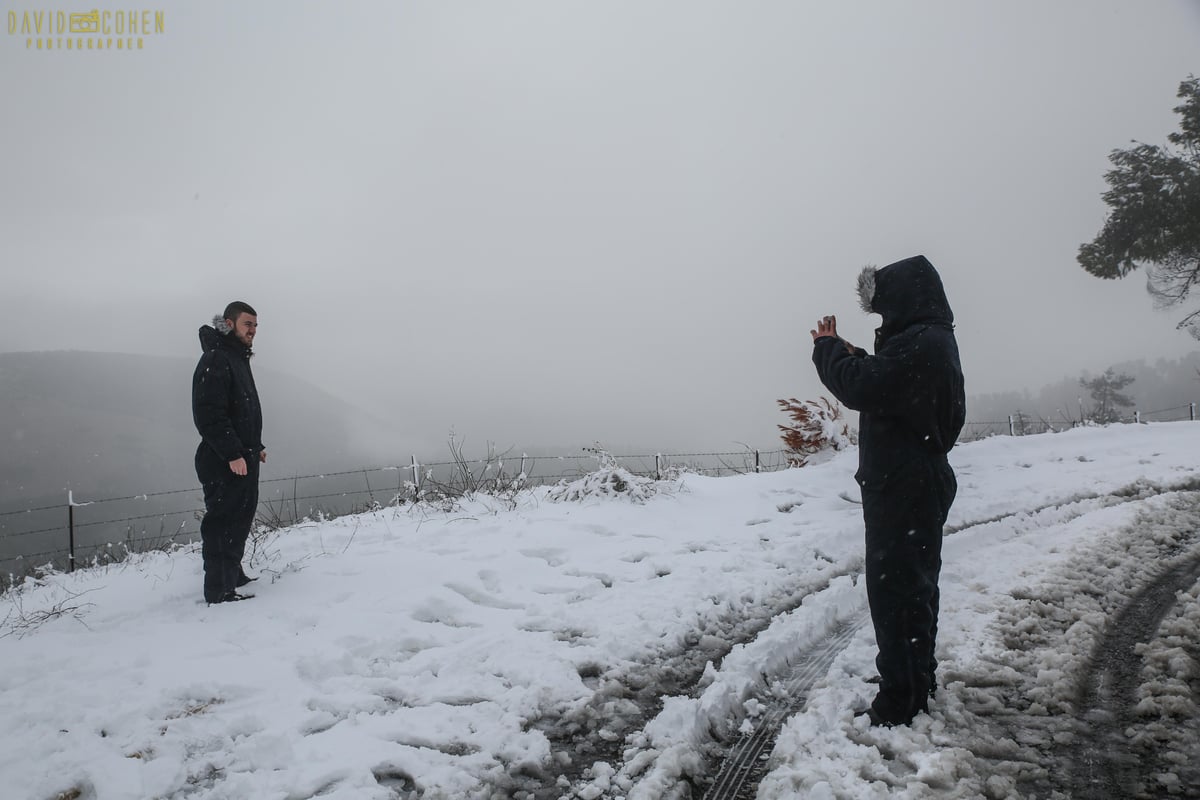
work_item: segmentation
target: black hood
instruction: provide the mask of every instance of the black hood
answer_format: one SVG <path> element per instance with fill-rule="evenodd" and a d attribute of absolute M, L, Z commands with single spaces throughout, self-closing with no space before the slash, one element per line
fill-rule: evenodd
<path fill-rule="evenodd" d="M 929 324 L 952 327 L 954 318 L 938 272 L 925 256 L 919 255 L 887 265 L 874 272 L 874 290 L 870 305 L 871 310 L 882 315 L 881 335 L 890 335 L 916 324 Z"/>
<path fill-rule="evenodd" d="M 199 339 L 203 352 L 208 352 L 221 346 L 222 340 L 227 337 L 219 333 L 211 325 L 205 325 L 199 328 Z"/>
<path fill-rule="evenodd" d="M 213 325 L 204 325 L 199 328 L 198 335 L 203 352 L 208 352 L 223 346 L 243 354 L 248 358 L 253 355 L 252 350 L 246 346 L 232 334 L 232 330 L 222 317 L 218 315 L 213 318 Z"/>

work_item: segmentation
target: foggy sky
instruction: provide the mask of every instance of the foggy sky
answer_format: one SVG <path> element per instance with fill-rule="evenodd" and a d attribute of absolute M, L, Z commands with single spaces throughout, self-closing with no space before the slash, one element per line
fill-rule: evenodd
<path fill-rule="evenodd" d="M 1107 153 L 1137 140 L 1161 145 L 1177 126 L 1175 91 L 1189 73 L 1200 73 L 1200 4 L 1193 2 L 754 2 L 609 0 L 428 2 L 209 2 L 164 5 L 166 32 L 135 52 L 38 52 L 1 28 L 0 247 L 6 314 L 0 333 L 2 351 L 73 349 L 199 357 L 196 329 L 235 298 L 260 311 L 256 362 L 294 374 L 438 443 L 451 427 L 475 443 L 684 447 L 777 446 L 775 398 L 818 396 L 809 332 L 818 316 L 837 313 L 844 337 L 869 347 L 877 318 L 859 312 L 852 287 L 859 268 L 925 253 L 940 270 L 955 312 L 969 394 L 1026 388 L 1128 359 L 1176 357 L 1200 345 L 1173 327 L 1187 310 L 1154 311 L 1140 272 L 1117 283 L 1089 277 L 1074 258 L 1102 226 Z M 15 0 L 4 12 L 59 8 Z"/>

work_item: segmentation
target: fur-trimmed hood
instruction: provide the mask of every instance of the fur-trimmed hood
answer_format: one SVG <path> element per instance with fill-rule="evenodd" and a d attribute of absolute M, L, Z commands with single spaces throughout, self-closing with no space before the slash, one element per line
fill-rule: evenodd
<path fill-rule="evenodd" d="M 964 379 L 953 327 L 953 316 L 938 273 L 925 256 L 915 256 L 879 269 L 868 268 L 857 278 L 865 306 L 884 318 L 876 332 L 873 355 L 861 348 L 849 349 L 842 340 L 827 336 L 815 338 L 812 358 L 822 382 L 845 407 L 859 412 L 859 471 L 855 474 L 862 487 L 881 491 L 898 476 L 911 474 L 916 458 L 942 458 L 956 442 L 965 421 Z"/>
<path fill-rule="evenodd" d="M 857 289 L 861 306 L 869 313 L 879 313 L 883 318 L 880 332 L 886 335 L 897 332 L 915 324 L 931 324 L 952 327 L 954 318 L 938 272 L 925 256 L 919 255 L 877 269 L 872 266 L 865 267 L 857 278 Z"/>
<path fill-rule="evenodd" d="M 872 304 L 876 289 L 876 276 L 877 270 L 874 265 L 867 265 L 861 271 L 857 279 L 856 288 L 859 300 L 860 306 L 865 313 L 874 313 Z"/>
<path fill-rule="evenodd" d="M 230 347 L 244 353 L 248 359 L 253 355 L 253 351 L 245 345 L 233 335 L 233 329 L 221 314 L 213 315 L 211 324 L 201 326 L 198 332 L 200 342 L 203 352 L 208 352 L 222 346 Z"/>

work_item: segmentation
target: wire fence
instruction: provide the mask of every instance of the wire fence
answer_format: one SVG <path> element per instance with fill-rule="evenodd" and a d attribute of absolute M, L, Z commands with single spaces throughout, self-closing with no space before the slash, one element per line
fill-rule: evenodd
<path fill-rule="evenodd" d="M 280 528 L 311 518 L 326 518 L 422 500 L 437 500 L 475 492 L 514 491 L 576 478 L 596 469 L 601 452 L 587 451 L 562 455 L 536 455 L 489 452 L 485 457 L 470 460 L 452 448 L 452 460 L 422 464 L 414 455 L 408 463 L 261 480 L 257 525 Z M 197 540 L 204 511 L 203 495 L 198 487 L 81 501 L 69 492 L 65 502 L 0 512 L 0 593 L 24 576 L 48 568 L 70 571 L 77 567 L 121 561 L 130 553 L 188 544 Z M 790 451 L 746 449 L 735 451 L 611 456 L 618 464 L 636 475 L 658 478 L 682 470 L 716 477 L 788 469 Z M 1003 420 L 967 422 L 960 437 L 960 443 L 998 435 L 1018 436 L 1060 432 L 1083 424 L 1072 420 L 1054 422 L 1016 412 Z M 1121 423 L 1196 420 L 1196 403 L 1134 414 L 1117 421 Z"/>
<path fill-rule="evenodd" d="M 1084 419 L 1062 419 L 1057 421 L 1022 413 L 1018 411 L 1002 420 L 966 422 L 958 442 L 967 442 L 998 435 L 1018 436 L 1060 432 L 1084 425 L 1096 424 Z M 1187 420 L 1196 421 L 1196 402 L 1185 405 L 1145 412 L 1138 410 L 1126 415 L 1115 415 L 1111 422 L 1119 424 L 1135 424 L 1154 421 L 1161 422 Z"/>
<path fill-rule="evenodd" d="M 412 456 L 407 463 L 260 480 L 256 525 L 277 529 L 311 518 L 327 518 L 422 500 L 437 501 L 474 492 L 516 491 L 582 476 L 598 467 L 599 450 L 559 455 L 534 455 L 490 452 L 482 458 L 470 459 L 455 451 L 450 461 L 423 462 Z M 199 485 L 191 488 L 85 500 L 68 491 L 66 502 L 0 512 L 0 592 L 26 575 L 48 569 L 71 571 L 78 567 L 119 562 L 131 553 L 196 542 L 205 508 Z M 789 466 L 787 450 L 764 450 L 747 449 L 736 451 L 610 456 L 635 475 L 658 478 L 680 470 L 713 476 L 781 470 Z"/>

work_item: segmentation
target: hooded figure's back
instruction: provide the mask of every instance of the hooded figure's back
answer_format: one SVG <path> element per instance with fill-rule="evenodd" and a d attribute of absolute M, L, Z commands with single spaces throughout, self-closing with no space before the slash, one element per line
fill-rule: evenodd
<path fill-rule="evenodd" d="M 938 273 L 924 256 L 915 256 L 863 274 L 859 284 L 865 307 L 884 317 L 876 332 L 875 355 L 868 355 L 862 348 L 848 353 L 844 341 L 830 337 L 817 340 L 812 356 L 821 380 L 841 403 L 860 413 L 860 468 L 856 477 L 863 486 L 880 484 L 916 457 L 943 457 L 952 448 L 965 421 L 965 391 L 958 349 L 953 330 L 953 315 Z"/>

